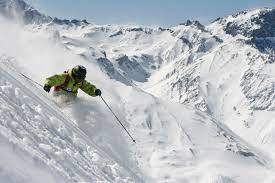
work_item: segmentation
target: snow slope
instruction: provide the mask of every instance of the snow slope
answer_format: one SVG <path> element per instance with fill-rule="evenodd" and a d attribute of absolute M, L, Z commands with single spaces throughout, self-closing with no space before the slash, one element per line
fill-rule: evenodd
<path fill-rule="evenodd" d="M 272 122 L 274 118 L 274 64 L 274 49 L 271 37 L 265 37 L 260 34 L 256 34 L 259 30 L 266 31 L 267 35 L 270 29 L 265 27 L 272 25 L 274 21 L 268 21 L 271 15 L 274 17 L 274 10 L 270 9 L 257 9 L 259 10 L 248 11 L 219 19 L 208 26 L 207 30 L 224 41 L 202 55 L 196 52 L 193 54 L 198 55 L 195 59 L 192 64 L 187 65 L 185 60 L 189 58 L 189 55 L 184 55 L 182 59 L 173 64 L 166 65 L 143 85 L 144 89 L 155 95 L 183 103 L 190 103 L 196 106 L 199 110 L 205 111 L 226 124 L 236 133 L 254 145 L 263 148 L 267 153 L 272 153 L 273 141 L 273 132 Z M 228 30 L 230 26 L 233 33 Z"/>
<path fill-rule="evenodd" d="M 275 181 L 273 163 L 274 156 L 272 146 L 274 141 L 272 137 L 273 132 L 273 58 L 271 52 L 260 50 L 252 39 L 241 33 L 234 35 L 226 33 L 224 22 L 244 20 L 260 12 L 273 12 L 269 10 L 260 10 L 234 16 L 236 20 L 229 16 L 227 20 L 214 23 L 206 27 L 195 21 L 190 21 L 168 29 L 134 26 L 96 25 L 78 21 L 61 20 L 45 16 L 25 5 L 16 8 L 15 15 L 24 15 L 24 26 L 1 17 L 0 41 L 4 43 L 0 45 L 1 65 L 0 91 L 1 107 L 1 128 L 3 160 L 0 164 L 1 169 L 0 180 L 4 182 L 61 182 L 229 182 L 270 182 Z M 53 98 L 21 75 L 22 72 L 41 84 L 48 75 L 61 72 L 77 64 L 85 65 L 88 70 L 87 79 L 103 90 L 104 97 L 138 142 L 134 145 L 99 98 L 91 98 L 81 92 L 77 101 L 67 104 L 61 99 Z M 23 4 L 23 1 L 1 1 L 1 8 L 8 2 Z M 10 18 L 9 11 L 4 11 L 6 17 Z M 242 25 L 242 21 L 235 24 Z"/>
<path fill-rule="evenodd" d="M 92 141 L 74 122 L 64 115 L 54 103 L 49 101 L 42 93 L 41 89 L 39 90 L 26 81 L 15 72 L 11 70 L 6 64 L 1 63 L 1 133 L 4 144 L 9 142 L 9 146 L 7 146 L 7 152 L 11 151 L 15 154 L 18 151 L 23 155 L 19 157 L 23 159 L 26 157 L 27 161 L 30 161 L 30 165 L 22 163 L 25 167 L 19 166 L 19 171 L 15 168 L 19 162 L 14 162 L 11 169 L 3 163 L 2 171 L 3 177 L 7 176 L 7 179 L 11 178 L 11 182 L 42 182 L 45 177 L 36 175 L 36 171 L 32 173 L 32 171 L 26 172 L 21 168 L 34 169 L 41 166 L 41 173 L 37 171 L 39 173 L 43 175 L 43 173 L 51 178 L 50 180 L 45 180 L 45 182 L 59 182 L 62 180 L 65 182 L 81 182 L 85 181 L 92 182 L 134 182 L 135 175 L 129 170 L 123 168 L 112 158 Z M 11 145 L 15 148 L 14 152 L 9 149 Z M 58 175 L 60 179 L 54 179 L 54 175 Z M 12 161 L 16 161 L 11 156 L 9 157 Z M 22 171 L 24 175 L 20 175 Z"/>
<path fill-rule="evenodd" d="M 1 69 L 1 117 L 1 136 L 18 149 L 11 152 L 23 151 L 27 159 L 36 165 L 29 166 L 24 164 L 29 169 L 38 166 L 45 175 L 52 177 L 52 182 L 61 182 L 57 178 L 67 182 L 144 182 L 183 182 L 227 181 L 227 180 L 244 182 L 261 181 L 264 177 L 272 175 L 270 160 L 254 148 L 247 144 L 226 127 L 203 113 L 188 107 L 161 101 L 147 94 L 128 88 L 123 89 L 125 98 L 120 101 L 126 110 L 119 113 L 124 113 L 132 133 L 137 140 L 137 145 L 133 146 L 126 142 L 114 140 L 110 147 L 106 147 L 108 139 L 116 137 L 110 135 L 114 129 L 118 133 L 122 133 L 120 128 L 106 130 L 109 122 L 108 114 L 95 114 L 97 110 L 90 106 L 87 110 L 92 111 L 91 116 L 95 121 L 88 118 L 87 114 L 81 118 L 72 118 L 74 121 L 67 118 L 54 103 L 50 101 L 40 89 L 33 86 L 25 79 L 19 76 L 15 69 L 10 67 L 10 61 L 2 60 Z M 13 169 L 18 166 L 18 161 L 12 160 L 17 162 L 9 169 L 3 164 L 4 174 L 7 180 L 15 178 L 9 182 L 33 182 L 40 181 L 41 177 L 37 178 L 30 173 L 26 173 L 22 170 L 26 175 L 21 175 Z M 131 160 L 120 156 L 117 145 L 121 150 L 125 145 L 124 150 L 131 152 L 131 158 L 135 159 L 143 176 L 139 178 L 126 166 Z M 89 105 L 84 101 L 79 101 L 64 109 L 66 115 L 75 116 L 67 110 L 81 110 Z M 96 133 L 97 127 L 102 123 L 106 123 L 104 129 L 109 132 L 100 137 L 92 133 L 88 129 Z M 232 170 L 237 165 L 238 169 Z M 248 172 L 243 170 L 252 169 Z"/>

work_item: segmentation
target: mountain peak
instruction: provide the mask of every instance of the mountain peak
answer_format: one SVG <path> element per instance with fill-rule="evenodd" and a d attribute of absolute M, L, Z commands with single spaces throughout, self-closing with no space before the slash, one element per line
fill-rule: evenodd
<path fill-rule="evenodd" d="M 189 18 L 186 22 L 178 24 L 180 25 L 189 26 L 193 25 L 199 28 L 200 29 L 204 29 L 204 25 L 202 25 L 199 21 L 195 20 L 189 20 Z"/>
<path fill-rule="evenodd" d="M 35 9 L 31 6 L 22 0 L 2 0 L 0 3 L 0 13 L 6 17 L 12 19 L 14 19 L 22 21 L 27 24 L 32 23 L 42 23 L 51 22 L 52 20 L 52 18 L 48 16 L 42 14 Z"/>
<path fill-rule="evenodd" d="M 244 36 L 247 37 L 259 38 L 274 37 L 275 35 L 275 9 L 269 8 L 259 8 L 261 9 L 248 10 L 242 11 L 238 13 L 221 18 L 216 19 L 212 24 L 218 24 L 222 25 L 225 32 L 230 35 L 235 36 L 239 34 Z"/>
<path fill-rule="evenodd" d="M 24 1 L 22 0 L 1 0 L 0 3 L 0 14 L 4 15 L 6 17 L 11 19 L 15 19 L 21 21 L 26 24 L 30 24 L 37 23 L 35 24 L 50 23 L 55 23 L 61 25 L 65 25 L 63 24 L 70 25 L 88 25 L 89 23 L 85 20 L 75 20 L 77 19 L 70 20 L 64 19 L 64 20 L 57 18 L 53 18 L 49 16 L 47 16 L 41 13 L 31 6 Z"/>

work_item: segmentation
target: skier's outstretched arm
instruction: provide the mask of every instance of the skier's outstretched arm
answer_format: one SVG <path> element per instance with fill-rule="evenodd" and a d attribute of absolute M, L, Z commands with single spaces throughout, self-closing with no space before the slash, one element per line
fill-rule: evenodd
<path fill-rule="evenodd" d="M 46 79 L 44 86 L 44 90 L 48 92 L 49 92 L 51 87 L 59 85 L 65 82 L 66 78 L 66 75 L 64 74 L 60 74 L 62 75 L 54 75 Z"/>
<path fill-rule="evenodd" d="M 79 88 L 87 94 L 94 97 L 96 96 L 100 96 L 101 95 L 101 91 L 100 90 L 96 88 L 96 86 L 92 84 L 85 80 L 84 79 L 82 86 Z"/>

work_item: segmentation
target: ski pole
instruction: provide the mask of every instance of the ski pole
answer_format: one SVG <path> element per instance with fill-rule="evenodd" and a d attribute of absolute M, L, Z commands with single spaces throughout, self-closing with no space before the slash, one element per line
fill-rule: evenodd
<path fill-rule="evenodd" d="M 20 73 L 22 76 L 36 84 L 42 87 L 43 89 L 43 86 L 39 83 L 33 80 L 27 76 L 21 73 Z"/>
<path fill-rule="evenodd" d="M 117 116 L 110 107 L 107 103 L 102 96 L 100 96 L 102 100 L 111 112 L 117 120 L 127 133 L 130 138 L 131 138 L 134 143 L 136 143 L 136 142 L 133 137 L 132 137 L 128 131 Z"/>

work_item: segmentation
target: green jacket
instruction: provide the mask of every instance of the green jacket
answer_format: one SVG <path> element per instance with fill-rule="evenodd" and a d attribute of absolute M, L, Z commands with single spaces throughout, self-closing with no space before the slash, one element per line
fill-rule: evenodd
<path fill-rule="evenodd" d="M 55 87 L 55 91 L 59 91 L 65 94 L 68 93 L 72 94 L 76 96 L 79 88 L 87 94 L 94 97 L 96 96 L 95 94 L 95 90 L 98 89 L 94 85 L 85 80 L 81 82 L 77 82 L 72 76 L 72 70 L 67 71 L 69 72 L 65 72 L 62 74 L 57 74 L 50 77 L 46 79 L 45 84 L 51 87 Z M 57 87 L 61 85 L 62 85 L 61 87 Z M 67 81 L 66 83 L 66 79 L 67 77 Z M 65 82 L 65 86 L 64 84 Z"/>

